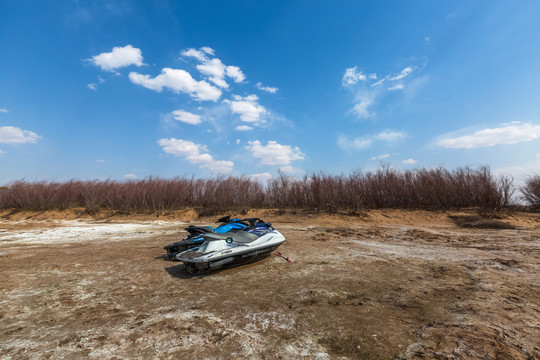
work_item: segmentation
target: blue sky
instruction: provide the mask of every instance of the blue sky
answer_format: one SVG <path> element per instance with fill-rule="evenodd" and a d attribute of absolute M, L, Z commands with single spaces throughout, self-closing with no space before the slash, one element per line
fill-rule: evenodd
<path fill-rule="evenodd" d="M 383 162 L 400 169 L 489 165 L 493 170 L 521 177 L 540 172 L 540 2 L 536 1 L 345 1 L 325 2 L 303 1 L 202 1 L 190 2 L 72 1 L 0 1 L 0 184 L 22 178 L 31 180 L 102 179 L 132 179 L 150 176 L 213 176 L 218 174 L 251 175 L 264 178 L 280 170 L 294 176 L 320 170 L 335 173 L 375 169 Z"/>

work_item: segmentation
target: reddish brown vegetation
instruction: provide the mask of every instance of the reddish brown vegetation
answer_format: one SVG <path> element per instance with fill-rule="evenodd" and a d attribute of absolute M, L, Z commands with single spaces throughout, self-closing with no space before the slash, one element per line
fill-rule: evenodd
<path fill-rule="evenodd" d="M 315 209 L 333 212 L 339 209 L 359 210 L 369 208 L 431 209 L 436 210 L 476 207 L 490 211 L 503 209 L 509 205 L 513 190 L 511 179 L 505 176 L 495 177 L 486 166 L 478 169 L 460 168 L 451 171 L 441 168 L 402 171 L 386 167 L 373 172 L 355 172 L 349 175 L 333 175 L 322 173 L 307 175 L 300 179 L 290 178 L 282 174 L 263 184 L 246 177 L 226 177 L 210 179 L 180 178 L 166 179 L 150 177 L 144 180 L 120 182 L 111 180 L 102 181 L 98 180 L 88 181 L 71 180 L 66 182 L 38 182 L 16 181 L 10 184 L 10 191 L 0 192 L 0 209 L 12 208 L 34 210 L 64 209 L 82 207 L 90 211 L 109 209 L 128 212 L 167 211 L 191 207 L 207 213 L 250 208 Z"/>
<path fill-rule="evenodd" d="M 520 190 L 522 194 L 524 200 L 531 206 L 536 208 L 540 208 L 540 175 L 536 175 L 527 179 L 524 186 Z"/>

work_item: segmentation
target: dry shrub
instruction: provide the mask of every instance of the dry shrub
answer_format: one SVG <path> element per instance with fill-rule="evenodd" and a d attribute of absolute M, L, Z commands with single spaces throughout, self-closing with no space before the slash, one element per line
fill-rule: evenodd
<path fill-rule="evenodd" d="M 65 182 L 31 182 L 20 180 L 9 183 L 9 191 L 0 192 L 0 210 L 9 208 L 35 210 L 64 209 L 80 207 L 92 212 L 104 209 L 126 212 L 159 212 L 176 210 L 190 207 L 206 214 L 220 213 L 231 210 L 239 211 L 248 208 L 309 209 L 333 213 L 339 210 L 359 211 L 371 208 L 427 209 L 434 210 L 457 209 L 465 207 L 477 207 L 486 212 L 498 211 L 508 206 L 513 192 L 512 179 L 504 176 L 495 177 L 486 166 L 476 169 L 466 167 L 450 171 L 443 168 L 423 169 L 402 171 L 385 166 L 375 171 L 363 172 L 357 171 L 347 175 L 333 175 L 321 172 L 307 175 L 300 179 L 289 177 L 282 173 L 263 184 L 244 176 L 236 177 L 232 176 L 207 179 L 181 178 L 164 179 L 151 177 L 141 180 L 120 182 L 111 180 L 96 180 L 88 181 L 72 180 Z"/>
<path fill-rule="evenodd" d="M 540 174 L 535 176 L 531 177 L 526 180 L 524 185 L 519 189 L 522 195 L 522 199 L 529 205 L 535 208 L 540 208 Z"/>

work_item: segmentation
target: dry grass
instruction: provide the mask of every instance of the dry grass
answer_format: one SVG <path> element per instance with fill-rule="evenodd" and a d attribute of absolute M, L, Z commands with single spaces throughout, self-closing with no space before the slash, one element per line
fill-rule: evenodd
<path fill-rule="evenodd" d="M 72 180 L 65 182 L 31 182 L 20 180 L 9 183 L 9 191 L 0 192 L 0 209 L 42 210 L 78 208 L 83 207 L 89 212 L 108 209 L 124 212 L 145 212 L 170 211 L 191 207 L 203 214 L 222 213 L 227 211 L 254 208 L 311 209 L 332 213 L 338 210 L 358 210 L 374 208 L 415 209 L 441 210 L 477 207 L 486 212 L 498 211 L 508 207 L 514 190 L 510 177 L 493 175 L 488 167 L 473 169 L 468 167 L 449 170 L 443 168 L 421 169 L 403 171 L 384 166 L 380 170 L 364 172 L 359 171 L 346 175 L 331 175 L 323 172 L 306 175 L 301 179 L 292 178 L 282 174 L 269 180 L 267 184 L 262 184 L 247 177 L 221 177 L 209 179 L 181 178 L 166 179 L 149 177 L 143 180 L 131 181 L 96 180 L 88 181 Z"/>

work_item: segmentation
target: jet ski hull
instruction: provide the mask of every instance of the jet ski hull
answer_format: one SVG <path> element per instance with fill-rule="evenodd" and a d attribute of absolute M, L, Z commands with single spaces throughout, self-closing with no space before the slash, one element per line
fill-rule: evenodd
<path fill-rule="evenodd" d="M 207 242 L 198 248 L 194 248 L 183 252 L 176 255 L 176 259 L 183 262 L 187 273 L 194 274 L 210 271 L 227 266 L 234 266 L 259 260 L 268 256 L 284 242 L 285 238 L 275 230 L 250 243 L 244 244 L 243 243 L 229 242 L 222 240 Z M 211 246 L 213 251 L 208 251 Z"/>
<path fill-rule="evenodd" d="M 218 260 L 207 262 L 191 262 L 179 259 L 184 262 L 185 270 L 188 274 L 194 275 L 213 271 L 221 268 L 242 265 L 261 260 L 271 255 L 272 252 L 280 246 L 277 245 L 258 250 L 246 252 L 242 254 L 238 254 Z"/>

